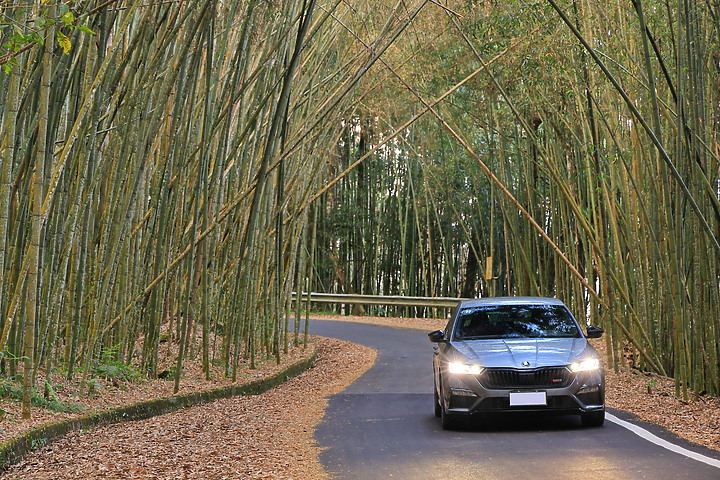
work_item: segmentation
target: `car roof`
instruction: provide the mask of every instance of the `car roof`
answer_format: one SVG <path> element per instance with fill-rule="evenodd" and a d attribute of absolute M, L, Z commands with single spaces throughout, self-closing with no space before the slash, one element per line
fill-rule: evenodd
<path fill-rule="evenodd" d="M 483 298 L 462 300 L 458 306 L 463 308 L 467 307 L 499 305 L 565 305 L 562 301 L 556 298 L 542 297 L 485 297 Z"/>

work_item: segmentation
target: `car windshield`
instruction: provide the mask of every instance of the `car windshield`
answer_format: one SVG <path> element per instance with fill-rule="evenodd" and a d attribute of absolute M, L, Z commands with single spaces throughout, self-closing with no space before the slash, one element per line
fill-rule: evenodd
<path fill-rule="evenodd" d="M 580 337 L 581 333 L 576 323 L 567 309 L 561 305 L 494 305 L 490 306 L 479 306 L 462 308 L 455 324 L 455 338 L 460 340 L 479 339 L 520 338 L 573 338 Z"/>

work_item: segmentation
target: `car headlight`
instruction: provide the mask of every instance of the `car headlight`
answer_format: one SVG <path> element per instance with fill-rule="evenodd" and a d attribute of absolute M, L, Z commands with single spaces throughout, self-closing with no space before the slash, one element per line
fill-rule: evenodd
<path fill-rule="evenodd" d="M 465 364 L 457 362 L 448 362 L 448 371 L 453 374 L 467 374 L 476 375 L 480 374 L 483 370 L 482 366 L 477 365 Z"/>
<path fill-rule="evenodd" d="M 593 358 L 585 360 L 578 362 L 572 363 L 569 367 L 573 373 L 585 371 L 591 371 L 596 370 L 600 368 L 600 360 L 597 358 Z"/>

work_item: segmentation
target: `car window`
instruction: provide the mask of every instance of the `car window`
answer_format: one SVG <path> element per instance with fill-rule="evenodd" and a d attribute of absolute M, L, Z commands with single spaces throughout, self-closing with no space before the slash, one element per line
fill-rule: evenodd
<path fill-rule="evenodd" d="M 560 305 L 497 305 L 489 306 L 466 307 L 460 311 L 455 324 L 455 339 L 510 338 L 571 338 L 580 337 L 581 333 L 576 323 L 567 309 Z"/>
<path fill-rule="evenodd" d="M 454 307 L 448 319 L 448 322 L 444 330 L 445 334 L 445 338 L 449 338 L 455 318 L 459 305 Z"/>

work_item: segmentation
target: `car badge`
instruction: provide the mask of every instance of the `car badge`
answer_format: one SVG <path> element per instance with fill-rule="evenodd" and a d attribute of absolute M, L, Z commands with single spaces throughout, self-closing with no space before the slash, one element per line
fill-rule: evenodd
<path fill-rule="evenodd" d="M 530 362 L 528 361 L 524 361 L 520 364 L 524 367 L 528 367 L 530 366 Z"/>

